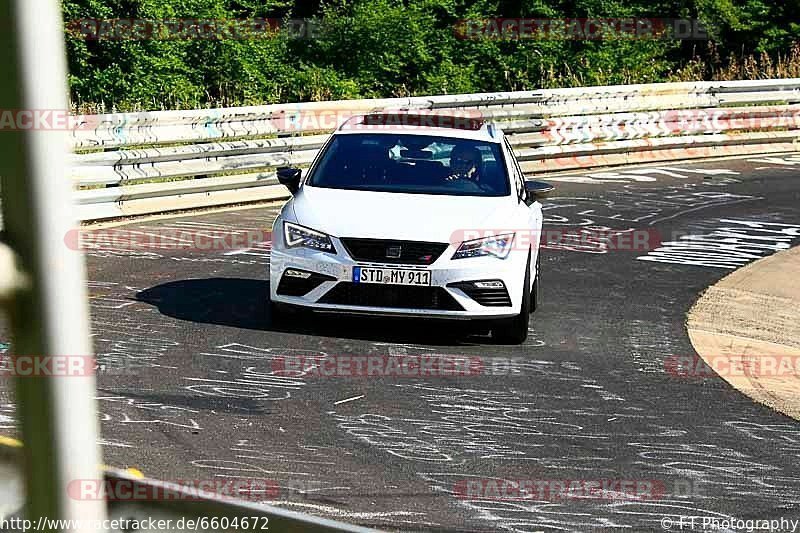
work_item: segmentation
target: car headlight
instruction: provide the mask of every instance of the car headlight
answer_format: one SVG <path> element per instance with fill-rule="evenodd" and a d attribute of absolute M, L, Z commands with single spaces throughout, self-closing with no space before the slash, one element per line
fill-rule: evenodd
<path fill-rule="evenodd" d="M 509 234 L 497 235 L 463 242 L 451 259 L 457 259 L 473 257 L 492 256 L 504 259 L 509 255 L 515 234 L 511 233 Z"/>
<path fill-rule="evenodd" d="M 287 248 L 305 247 L 331 253 L 337 253 L 331 239 L 327 234 L 296 224 L 289 222 L 284 222 L 284 242 Z"/>

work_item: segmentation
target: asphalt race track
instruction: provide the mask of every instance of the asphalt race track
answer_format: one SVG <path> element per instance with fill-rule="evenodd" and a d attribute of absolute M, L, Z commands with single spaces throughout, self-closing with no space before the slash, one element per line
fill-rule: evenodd
<path fill-rule="evenodd" d="M 202 251 L 194 249 L 90 250 L 90 288 L 105 463 L 121 467 L 135 466 L 149 476 L 169 480 L 229 478 L 269 480 L 278 492 L 248 495 L 287 508 L 387 530 L 484 531 L 663 531 L 662 519 L 671 518 L 677 531 L 680 516 L 750 519 L 800 518 L 800 425 L 750 400 L 718 378 L 688 378 L 671 374 L 665 359 L 694 354 L 684 326 L 686 312 L 704 290 L 735 268 L 772 252 L 738 252 L 723 242 L 736 227 L 756 242 L 774 244 L 776 249 L 800 244 L 800 155 L 658 166 L 558 176 L 556 196 L 545 202 L 547 229 L 619 235 L 636 229 L 675 243 L 658 252 L 616 250 L 615 237 L 555 245 L 543 251 L 541 305 L 531 321 L 531 335 L 524 346 L 502 346 L 464 325 L 438 322 L 313 316 L 277 327 L 267 314 L 269 243 L 247 249 Z M 481 362 L 475 375 L 412 378 L 285 376 L 274 368 L 283 356 L 432 355 L 467 356 Z M 633 480 L 661 488 L 651 498 L 481 498 L 460 492 L 466 481 L 485 480 Z M 259 208 L 132 223 L 124 228 L 132 231 L 268 229 L 277 209 Z M 0 395 L 0 429 L 13 435 L 13 405 L 6 389 Z M 680 235 L 706 235 L 703 246 L 680 245 Z"/>

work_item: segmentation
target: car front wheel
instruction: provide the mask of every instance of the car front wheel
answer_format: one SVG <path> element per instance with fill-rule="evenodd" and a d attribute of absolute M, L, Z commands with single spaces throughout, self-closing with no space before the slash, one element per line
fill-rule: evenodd
<path fill-rule="evenodd" d="M 536 269 L 534 283 L 531 292 L 532 293 L 531 298 L 530 313 L 532 314 L 536 311 L 539 306 L 540 294 L 540 286 L 541 264 L 540 260 L 541 258 L 541 251 L 537 254 Z"/>
<path fill-rule="evenodd" d="M 522 344 L 527 338 L 532 299 L 530 280 L 531 273 L 529 256 L 527 263 L 524 279 L 522 302 L 520 313 L 513 317 L 499 320 L 492 328 L 492 336 L 495 341 L 501 344 Z"/>

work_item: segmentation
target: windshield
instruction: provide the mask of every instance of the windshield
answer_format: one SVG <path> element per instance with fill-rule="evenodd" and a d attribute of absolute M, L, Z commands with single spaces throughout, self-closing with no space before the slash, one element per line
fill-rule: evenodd
<path fill-rule="evenodd" d="M 509 181 L 501 151 L 500 144 L 437 136 L 385 134 L 349 134 L 335 136 L 309 178 L 308 185 L 327 188 L 404 193 L 479 196 L 506 196 L 510 194 Z"/>

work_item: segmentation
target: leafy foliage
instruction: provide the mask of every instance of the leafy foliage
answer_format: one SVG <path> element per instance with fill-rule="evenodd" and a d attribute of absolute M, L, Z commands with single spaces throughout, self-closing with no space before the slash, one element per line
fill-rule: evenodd
<path fill-rule="evenodd" d="M 510 0 L 62 0 L 66 25 L 72 99 L 82 109 L 130 110 L 242 105 L 294 101 L 531 89 L 549 87 L 635 83 L 742 76 L 751 77 L 788 75 L 800 69 L 800 24 L 794 14 L 800 12 L 799 0 Z M 697 19 L 710 30 L 710 40 L 633 39 L 619 38 L 599 40 L 462 38 L 455 29 L 463 20 L 482 20 L 495 16 L 539 18 L 635 17 Z M 81 21 L 119 19 L 174 20 L 178 19 L 247 20 L 311 18 L 305 37 L 270 27 L 252 39 L 87 39 L 80 29 Z"/>

